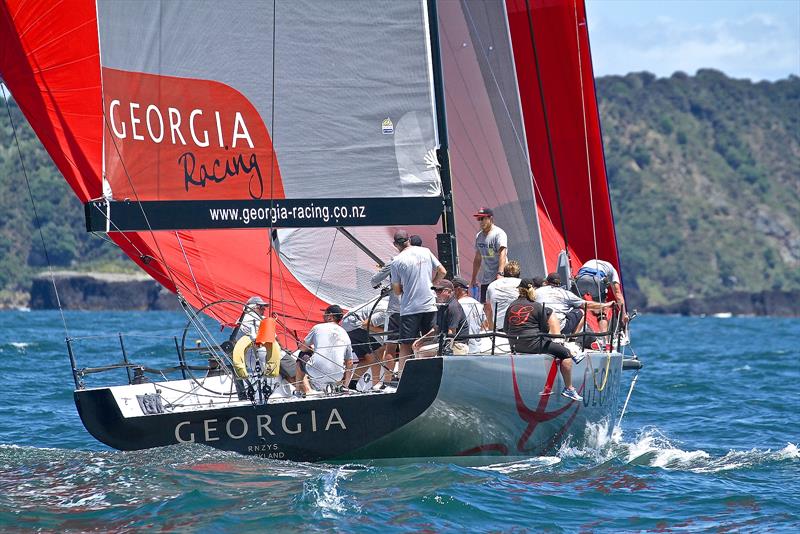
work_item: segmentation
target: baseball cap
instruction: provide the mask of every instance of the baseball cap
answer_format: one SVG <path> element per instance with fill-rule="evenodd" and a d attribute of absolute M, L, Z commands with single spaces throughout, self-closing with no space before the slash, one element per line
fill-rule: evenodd
<path fill-rule="evenodd" d="M 451 281 L 446 279 L 442 279 L 432 285 L 431 289 L 448 289 L 453 290 L 454 286 L 452 282 Z"/>
<path fill-rule="evenodd" d="M 402 243 L 406 242 L 409 238 L 409 236 L 407 232 L 403 230 L 399 230 L 395 232 L 393 240 L 396 243 Z"/>
<path fill-rule="evenodd" d="M 248 300 L 246 304 L 249 306 L 269 306 L 269 305 L 262 297 L 258 296 L 253 296 L 248 299 Z"/>
<path fill-rule="evenodd" d="M 320 310 L 327 314 L 329 314 L 341 317 L 343 315 L 343 311 L 341 307 L 337 305 L 329 305 L 327 308 Z"/>
<path fill-rule="evenodd" d="M 530 279 L 533 284 L 534 288 L 539 288 L 543 286 L 544 284 L 545 279 L 539 276 L 537 276 Z"/>
<path fill-rule="evenodd" d="M 474 215 L 473 213 L 473 217 L 477 218 L 488 217 L 493 217 L 494 215 L 493 210 L 489 208 L 485 207 L 481 207 Z"/>
<path fill-rule="evenodd" d="M 465 289 L 469 289 L 469 284 L 466 279 L 465 279 L 461 277 L 454 277 L 452 281 L 454 287 L 460 287 Z"/>
<path fill-rule="evenodd" d="M 547 275 L 547 276 L 546 280 L 548 284 L 553 285 L 561 285 L 561 281 L 560 276 L 557 272 L 552 272 Z"/>
<path fill-rule="evenodd" d="M 423 243 L 421 237 L 418 235 L 411 235 L 409 238 L 410 244 L 413 246 L 422 246 Z"/>
<path fill-rule="evenodd" d="M 517 287 L 523 288 L 536 287 L 535 285 L 535 281 L 533 279 L 529 278 L 523 278 Z"/>

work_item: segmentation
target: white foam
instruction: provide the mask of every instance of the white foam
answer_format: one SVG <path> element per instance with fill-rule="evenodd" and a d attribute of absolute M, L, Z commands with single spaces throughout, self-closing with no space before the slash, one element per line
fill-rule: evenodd
<path fill-rule="evenodd" d="M 348 511 L 348 504 L 355 512 L 360 512 L 360 507 L 353 501 L 344 496 L 339 494 L 338 483 L 340 479 L 344 479 L 351 474 L 349 470 L 340 467 L 331 470 L 323 475 L 307 481 L 304 485 L 303 496 L 319 509 L 322 517 L 328 519 L 335 518 Z"/>
<path fill-rule="evenodd" d="M 800 457 L 797 445 L 790 443 L 779 451 L 773 452 L 769 449 L 753 449 L 745 451 L 731 451 L 720 457 L 714 457 L 705 450 L 684 450 L 676 446 L 656 428 L 645 428 L 632 443 L 616 442 L 617 428 L 612 432 L 613 438 L 609 452 L 616 451 L 617 455 L 628 463 L 643 465 L 669 470 L 683 470 L 698 473 L 712 473 L 752 466 L 764 462 L 796 459 Z"/>
<path fill-rule="evenodd" d="M 477 469 L 498 472 L 504 474 L 510 474 L 522 471 L 529 471 L 533 468 L 549 467 L 561 462 L 561 458 L 557 456 L 539 456 L 516 461 L 500 463 L 477 467 Z"/>
<path fill-rule="evenodd" d="M 65 502 L 60 505 L 64 508 L 69 508 L 78 507 L 91 509 L 97 506 L 107 504 L 105 503 L 106 493 L 95 493 L 79 499 L 73 502 Z"/>
<path fill-rule="evenodd" d="M 796 459 L 800 458 L 800 452 L 797 445 L 791 443 L 787 443 L 787 446 L 776 453 L 780 459 Z"/>
<path fill-rule="evenodd" d="M 10 345 L 21 351 L 24 351 L 29 345 L 29 343 L 23 342 L 10 342 Z"/>
<path fill-rule="evenodd" d="M 733 369 L 734 372 L 741 371 L 750 371 L 753 369 L 747 364 L 744 365 L 744 366 L 736 368 Z"/>

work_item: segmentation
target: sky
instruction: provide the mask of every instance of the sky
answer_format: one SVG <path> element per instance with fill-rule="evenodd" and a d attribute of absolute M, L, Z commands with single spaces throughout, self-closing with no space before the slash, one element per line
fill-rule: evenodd
<path fill-rule="evenodd" d="M 800 0 L 586 0 L 590 41 L 595 75 L 623 74 L 646 70 L 664 78 L 678 70 L 692 75 L 700 68 L 715 68 L 731 77 L 772 81 L 800 74 Z"/>
<path fill-rule="evenodd" d="M 772 81 L 794 75 L 800 76 L 800 0 L 586 0 L 589 29 L 595 75 L 624 74 L 646 70 L 660 76 L 669 76 L 678 70 L 692 75 L 700 68 L 715 68 L 732 77 Z"/>

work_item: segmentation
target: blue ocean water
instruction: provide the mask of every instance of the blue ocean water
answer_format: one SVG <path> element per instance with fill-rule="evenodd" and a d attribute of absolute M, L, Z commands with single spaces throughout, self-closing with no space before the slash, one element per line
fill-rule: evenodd
<path fill-rule="evenodd" d="M 476 467 L 434 461 L 393 465 L 332 465 L 295 463 L 245 457 L 192 444 L 137 452 L 118 452 L 99 444 L 83 428 L 72 400 L 73 381 L 64 340 L 64 329 L 59 312 L 0 312 L 0 382 L 3 396 L 0 423 L 0 530 L 216 532 L 277 527 L 282 531 L 526 531 L 712 531 L 790 532 L 800 530 L 800 389 L 799 350 L 800 323 L 798 319 L 641 317 L 632 324 L 632 347 L 645 363 L 620 428 L 597 429 L 584 443 L 566 443 L 554 456 Z M 119 359 L 118 331 L 134 335 L 125 339 L 132 360 L 155 358 L 180 335 L 186 321 L 180 314 L 67 312 L 65 318 L 72 338 L 104 334 L 112 337 L 83 339 L 75 346 L 81 366 Z M 156 332 L 164 338 L 155 343 L 136 336 Z M 628 373 L 620 395 L 623 401 L 634 373 Z"/>

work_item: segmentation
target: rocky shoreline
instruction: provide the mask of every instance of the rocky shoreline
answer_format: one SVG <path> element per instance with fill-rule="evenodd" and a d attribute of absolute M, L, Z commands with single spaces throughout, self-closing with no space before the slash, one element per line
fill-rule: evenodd
<path fill-rule="evenodd" d="M 68 271 L 58 271 L 53 274 L 62 308 L 73 310 L 178 310 L 179 305 L 175 296 L 145 274 L 84 273 Z M 688 298 L 680 302 L 665 305 L 640 307 L 639 311 L 644 313 L 692 315 L 696 316 L 724 314 L 743 316 L 771 316 L 800 317 L 800 290 L 784 291 L 773 290 L 758 293 L 734 292 L 707 298 Z M 25 307 L 36 310 L 57 309 L 58 305 L 50 273 L 38 275 L 33 281 L 27 304 L 22 293 L 9 308 Z"/>
<path fill-rule="evenodd" d="M 74 310 L 135 310 L 139 311 L 154 310 L 177 310 L 179 306 L 176 296 L 145 274 L 85 273 L 66 271 L 56 271 L 52 276 L 48 273 L 39 275 L 33 280 L 28 308 L 37 310 L 57 309 L 59 300 L 63 309 Z M 54 288 L 54 282 L 58 292 L 58 299 Z"/>
<path fill-rule="evenodd" d="M 662 306 L 653 306 L 645 308 L 646 313 L 662 314 L 699 315 L 707 315 L 728 314 L 742 316 L 765 316 L 796 317 L 800 316 L 800 290 L 783 291 L 771 290 L 757 293 L 741 292 L 732 292 L 705 298 L 688 298 L 680 302 Z"/>

